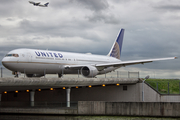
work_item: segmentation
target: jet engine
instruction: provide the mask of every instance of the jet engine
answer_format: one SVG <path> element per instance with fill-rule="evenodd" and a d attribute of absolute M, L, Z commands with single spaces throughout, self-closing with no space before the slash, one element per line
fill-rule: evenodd
<path fill-rule="evenodd" d="M 99 72 L 96 67 L 92 66 L 84 66 L 86 67 L 82 67 L 81 70 L 81 74 L 85 77 L 90 77 L 88 78 L 92 77 L 95 77 Z"/>

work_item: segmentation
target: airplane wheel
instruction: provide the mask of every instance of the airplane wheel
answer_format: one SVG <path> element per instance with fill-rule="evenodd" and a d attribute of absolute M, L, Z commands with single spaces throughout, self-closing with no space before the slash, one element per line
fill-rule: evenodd
<path fill-rule="evenodd" d="M 26 74 L 26 76 L 30 78 L 33 77 L 33 74 Z"/>
<path fill-rule="evenodd" d="M 62 74 L 58 74 L 58 77 L 61 78 L 62 76 Z"/>

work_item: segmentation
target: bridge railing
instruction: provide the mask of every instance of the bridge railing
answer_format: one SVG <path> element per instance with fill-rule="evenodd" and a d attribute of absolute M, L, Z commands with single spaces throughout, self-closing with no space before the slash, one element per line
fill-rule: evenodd
<path fill-rule="evenodd" d="M 139 72 L 122 71 L 120 71 L 116 70 L 118 71 L 114 71 L 104 74 L 95 76 L 97 77 L 95 78 L 138 78 L 140 77 Z M 11 73 L 13 72 L 3 67 L 1 67 L 0 70 L 0 77 L 3 78 L 11 77 L 15 77 L 16 76 Z M 78 70 L 77 69 L 77 74 L 64 74 L 62 70 L 62 74 L 61 72 L 63 78 L 81 78 L 85 76 L 81 75 L 80 71 Z M 46 74 L 46 71 L 44 71 L 44 76 L 41 77 L 53 78 L 57 78 L 58 76 L 58 74 Z M 23 73 L 18 73 L 18 77 L 28 77 Z"/>

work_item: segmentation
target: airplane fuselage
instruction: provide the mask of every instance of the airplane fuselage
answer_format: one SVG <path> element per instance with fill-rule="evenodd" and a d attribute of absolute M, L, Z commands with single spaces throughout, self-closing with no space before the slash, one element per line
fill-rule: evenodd
<path fill-rule="evenodd" d="M 80 70 L 78 69 L 75 70 L 69 69 L 68 68 L 69 65 L 87 65 L 85 66 L 89 65 L 92 66 L 98 64 L 103 63 L 120 62 L 120 60 L 112 57 L 100 55 L 85 54 L 77 53 L 64 52 L 56 51 L 43 50 L 29 49 L 18 49 L 10 51 L 4 58 L 3 57 L 2 63 L 5 67 L 12 71 L 21 72 L 21 73 L 30 74 L 35 74 L 33 73 L 39 74 L 43 76 L 45 74 L 76 74 L 79 72 L 80 74 Z M 117 67 L 110 67 L 105 70 L 100 71 L 98 74 L 104 74 L 105 72 L 109 72 L 113 70 L 117 69 Z"/>

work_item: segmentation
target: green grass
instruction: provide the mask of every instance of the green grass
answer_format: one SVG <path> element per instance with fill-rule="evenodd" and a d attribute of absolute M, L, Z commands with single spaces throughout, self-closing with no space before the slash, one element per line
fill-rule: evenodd
<path fill-rule="evenodd" d="M 179 87 L 180 80 L 166 79 L 147 79 L 146 82 L 150 84 L 154 89 L 157 89 L 157 82 L 158 84 L 158 91 L 162 94 L 168 94 L 168 82 L 169 84 L 169 93 L 172 94 L 179 94 L 179 90 L 180 92 Z"/>

